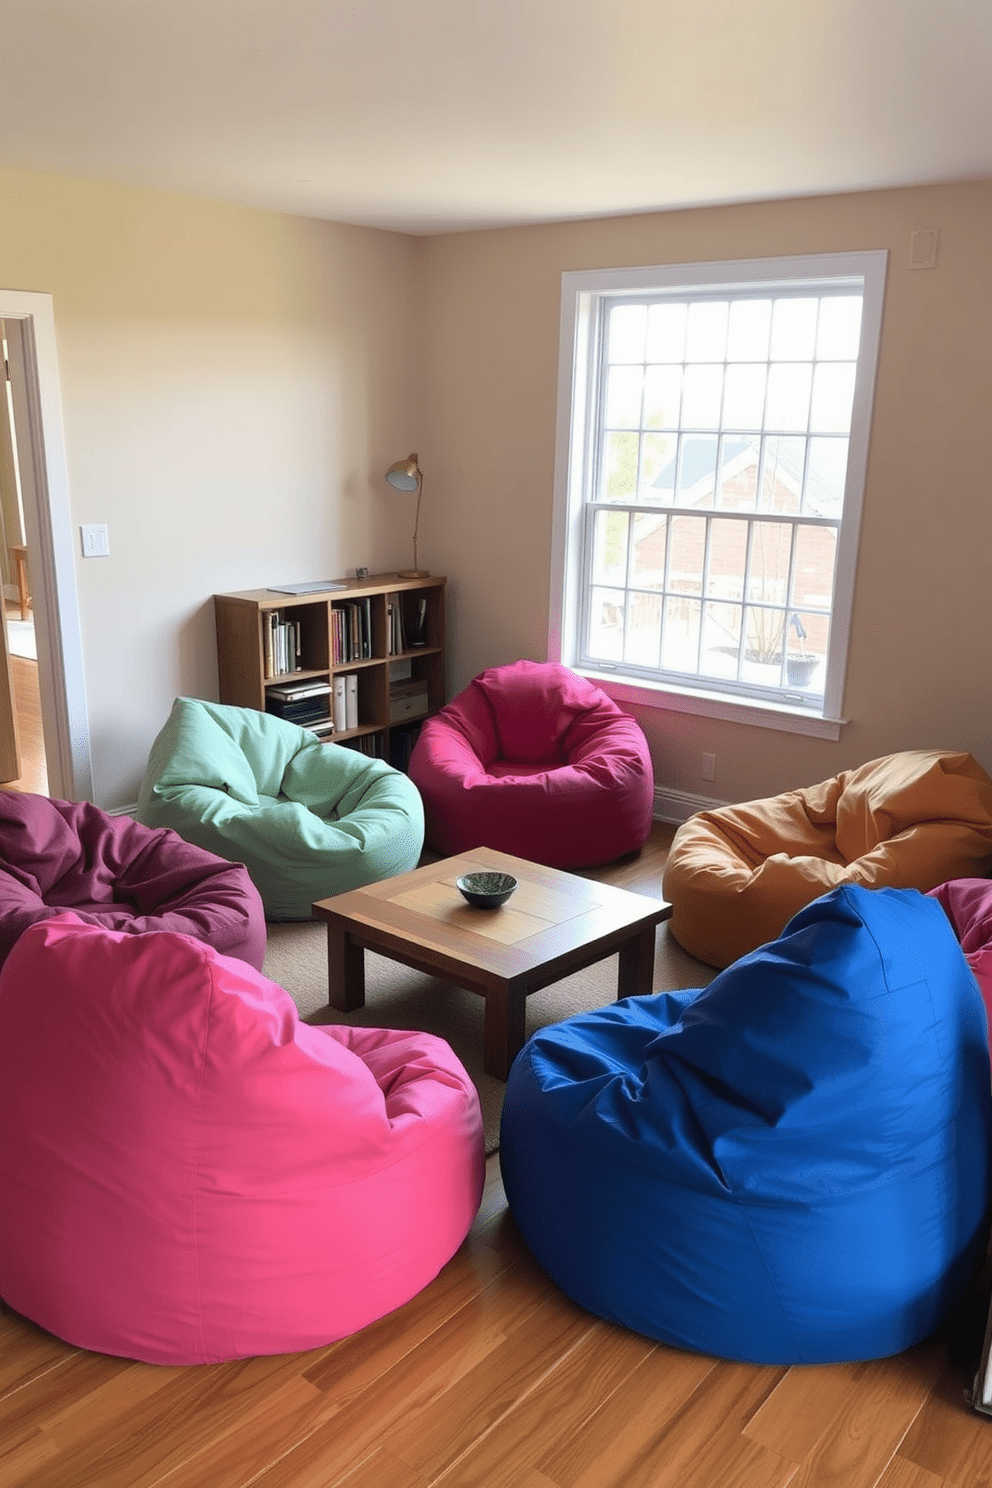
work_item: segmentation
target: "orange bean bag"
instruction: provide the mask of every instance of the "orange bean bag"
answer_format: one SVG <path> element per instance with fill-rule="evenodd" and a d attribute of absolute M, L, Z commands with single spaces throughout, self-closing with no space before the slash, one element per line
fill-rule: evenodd
<path fill-rule="evenodd" d="M 663 896 L 674 905 L 669 927 L 678 943 L 695 958 L 720 969 L 780 935 L 790 917 L 807 904 L 843 883 L 929 890 L 950 879 L 981 876 L 992 872 L 992 780 L 968 753 L 936 751 L 907 751 L 877 759 L 822 783 L 776 796 L 698 813 L 681 825 L 674 836 L 663 880 Z"/>

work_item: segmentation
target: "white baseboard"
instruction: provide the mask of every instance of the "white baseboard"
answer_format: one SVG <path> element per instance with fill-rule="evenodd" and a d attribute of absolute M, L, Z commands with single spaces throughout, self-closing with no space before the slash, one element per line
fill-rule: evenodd
<path fill-rule="evenodd" d="M 653 815 L 656 820 L 681 824 L 698 811 L 718 809 L 728 803 L 722 801 L 662 787 L 655 789 Z"/>
<path fill-rule="evenodd" d="M 727 804 L 723 801 L 665 788 L 656 788 L 654 794 L 653 819 L 665 822 L 681 824 L 698 811 L 717 809 Z M 108 816 L 135 815 L 138 809 L 137 802 L 129 805 L 106 808 Z"/>

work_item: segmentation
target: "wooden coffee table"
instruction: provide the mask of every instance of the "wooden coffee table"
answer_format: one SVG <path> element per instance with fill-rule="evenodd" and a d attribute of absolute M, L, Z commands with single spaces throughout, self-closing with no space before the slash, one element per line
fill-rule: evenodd
<path fill-rule="evenodd" d="M 503 1080 L 524 1041 L 526 996 L 619 951 L 618 998 L 652 992 L 656 927 L 673 913 L 668 903 L 485 848 L 480 848 L 313 904 L 313 915 L 328 922 L 329 1005 L 347 1013 L 365 1005 L 364 951 L 370 950 L 485 997 L 484 1066 L 487 1073 Z M 454 884 L 463 873 L 484 870 L 512 873 L 520 882 L 507 904 L 485 911 L 467 905 Z"/>

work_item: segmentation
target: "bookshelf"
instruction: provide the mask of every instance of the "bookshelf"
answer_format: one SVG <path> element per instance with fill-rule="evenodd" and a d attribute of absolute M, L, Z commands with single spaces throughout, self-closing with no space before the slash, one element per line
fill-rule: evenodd
<path fill-rule="evenodd" d="M 310 728 L 321 739 L 354 747 L 404 768 L 420 722 L 443 705 L 445 682 L 445 577 L 406 578 L 389 572 L 362 579 L 335 581 L 334 587 L 297 595 L 266 589 L 214 595 L 220 702 L 277 713 Z"/>

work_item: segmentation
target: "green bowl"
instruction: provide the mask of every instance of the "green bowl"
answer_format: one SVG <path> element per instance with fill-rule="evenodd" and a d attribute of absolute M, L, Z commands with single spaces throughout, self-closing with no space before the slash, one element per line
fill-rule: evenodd
<path fill-rule="evenodd" d="M 517 879 L 511 875 L 497 872 L 477 872 L 461 876 L 456 881 L 456 886 L 470 905 L 481 908 L 492 908 L 500 906 L 507 901 L 517 886 Z"/>

